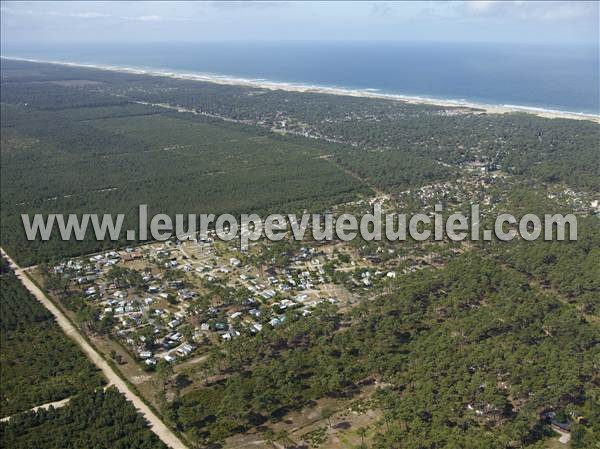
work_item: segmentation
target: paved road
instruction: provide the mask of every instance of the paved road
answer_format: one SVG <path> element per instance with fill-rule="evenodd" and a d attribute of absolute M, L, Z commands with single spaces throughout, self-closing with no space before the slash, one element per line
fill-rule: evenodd
<path fill-rule="evenodd" d="M 107 362 L 83 337 L 75 326 L 66 317 L 29 278 L 19 266 L 5 253 L 3 249 L 0 249 L 1 253 L 9 262 L 16 274 L 23 284 L 55 317 L 58 324 L 67 335 L 77 342 L 84 352 L 103 373 L 108 380 L 110 385 L 114 385 L 136 408 L 147 420 L 151 429 L 165 444 L 173 449 L 188 449 L 183 443 L 161 420 L 129 387 L 116 373 L 113 369 Z"/>

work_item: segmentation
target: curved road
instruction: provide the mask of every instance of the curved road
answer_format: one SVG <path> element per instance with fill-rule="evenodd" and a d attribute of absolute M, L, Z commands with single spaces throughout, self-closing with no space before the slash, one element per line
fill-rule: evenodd
<path fill-rule="evenodd" d="M 83 337 L 78 330 L 67 318 L 62 311 L 55 306 L 39 288 L 35 285 L 21 268 L 7 255 L 3 249 L 0 249 L 3 257 L 7 259 L 17 276 L 23 284 L 55 317 L 58 324 L 64 332 L 64 333 L 77 342 L 84 352 L 103 373 L 110 385 L 114 385 L 135 407 L 147 420 L 152 431 L 168 446 L 173 449 L 188 449 L 183 443 L 162 421 L 127 385 L 107 362 Z"/>

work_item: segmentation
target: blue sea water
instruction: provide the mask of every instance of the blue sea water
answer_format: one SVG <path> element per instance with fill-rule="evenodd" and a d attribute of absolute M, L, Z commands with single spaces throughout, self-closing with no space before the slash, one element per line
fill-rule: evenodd
<path fill-rule="evenodd" d="M 2 43 L 2 55 L 36 59 L 197 73 L 225 75 L 249 79 L 355 89 L 371 89 L 378 92 L 498 105 L 513 105 L 583 113 L 600 114 L 600 66 L 598 46 L 558 46 L 490 44 L 455 44 L 366 42 L 296 42 L 262 43 L 221 42 L 217 43 L 64 45 L 13 45 Z"/>

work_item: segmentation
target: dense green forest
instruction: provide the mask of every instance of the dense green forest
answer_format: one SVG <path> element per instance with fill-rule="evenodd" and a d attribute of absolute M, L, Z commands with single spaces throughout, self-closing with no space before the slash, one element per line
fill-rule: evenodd
<path fill-rule="evenodd" d="M 545 119 L 526 114 L 487 114 L 471 109 L 409 104 L 395 101 L 319 94 L 277 91 L 73 67 L 2 60 L 2 243 L 24 265 L 115 246 L 87 238 L 75 245 L 62 243 L 55 237 L 49 242 L 26 242 L 22 228 L 20 213 L 126 213 L 125 229 L 136 228 L 137 204 L 146 203 L 152 211 L 187 213 L 294 211 L 304 209 L 321 210 L 333 204 L 348 201 L 370 191 L 364 182 L 391 193 L 434 182 L 456 179 L 458 169 L 468 162 L 495 163 L 514 176 L 568 184 L 598 191 L 600 127 L 595 123 L 573 120 Z M 195 113 L 184 113 L 138 102 L 186 107 Z"/>
<path fill-rule="evenodd" d="M 7 416 L 41 405 L 69 397 L 83 389 L 96 387 L 105 384 L 100 373 L 81 352 L 75 343 L 66 337 L 55 322 L 53 317 L 23 286 L 2 258 L 0 280 L 0 343 L 1 348 L 0 355 L 0 398 L 1 416 Z"/>
<path fill-rule="evenodd" d="M 217 444 L 234 434 L 266 426 L 323 398 L 353 399 L 367 382 L 377 380 L 382 386 L 372 398 L 382 416 L 373 429 L 373 449 L 505 448 L 542 449 L 554 435 L 540 414 L 552 410 L 572 423 L 571 449 L 590 449 L 600 438 L 600 331 L 600 228 L 597 215 L 589 214 L 589 200 L 600 191 L 600 126 L 592 122 L 542 118 L 527 114 L 487 114 L 477 110 L 402 103 L 397 101 L 278 91 L 26 62 L 2 61 L 1 244 L 23 264 L 41 263 L 117 246 L 109 241 L 60 242 L 56 237 L 47 242 L 26 242 L 19 217 L 23 213 L 127 213 L 124 228 L 136 228 L 137 204 L 149 204 L 150 213 L 293 212 L 305 209 L 319 211 L 358 200 L 379 192 L 390 193 L 409 210 L 422 210 L 426 198 L 414 193 L 423 185 L 467 180 L 462 189 L 442 192 L 441 201 L 458 208 L 488 198 L 486 225 L 492 211 L 519 213 L 573 212 L 555 197 L 571 188 L 579 203 L 578 241 L 496 241 L 448 246 L 444 263 L 391 279 L 375 295 L 363 294 L 357 306 L 343 313 L 325 302 L 308 317 L 288 311 L 285 325 L 238 337 L 222 346 L 211 345 L 209 357 L 196 367 L 206 374 L 206 386 L 189 392 L 174 386 L 174 399 L 159 391 L 161 416 L 196 442 Z M 7 415 L 99 385 L 99 375 L 62 335 L 46 311 L 27 294 L 10 271 L 2 270 L 2 415 Z M 52 428 L 71 436 L 65 447 L 158 447 L 142 423 L 115 392 L 76 395 L 68 408 L 26 415 L 1 427 L 3 442 L 11 447 L 61 447 Z M 402 249 L 387 242 L 352 242 L 360 256 L 379 254 L 385 264 L 402 254 L 426 255 L 428 249 L 409 241 Z M 283 242 L 263 254 L 265 264 L 287 263 Z M 488 162 L 501 167 L 498 178 L 467 178 Z M 242 298 L 247 292 L 223 291 L 221 296 Z M 158 104 L 190 109 L 181 113 Z M 112 413 L 122 413 L 123 420 L 110 420 Z"/>
<path fill-rule="evenodd" d="M 371 376 L 390 384 L 376 395 L 385 417 L 373 447 L 432 448 L 448 447 L 473 448 L 536 447 L 553 433 L 540 422 L 540 413 L 546 410 L 558 410 L 586 416 L 586 425 L 575 425 L 573 448 L 587 448 L 597 435 L 600 416 L 595 408 L 599 395 L 595 362 L 600 354 L 598 330 L 577 311 L 550 294 L 543 293 L 529 284 L 526 277 L 511 269 L 501 269 L 495 262 L 471 254 L 455 259 L 443 270 L 425 270 L 398 280 L 392 293 L 364 303 L 345 317 L 326 306 L 310 317 L 299 318 L 290 313 L 287 326 L 249 338 L 240 337 L 229 344 L 224 363 L 212 358 L 214 369 L 228 374 L 223 381 L 184 395 L 167 405 L 166 416 L 178 427 L 196 438 L 216 441 L 307 405 L 309 401 L 324 397 L 351 397 L 359 390 L 361 381 Z"/>
<path fill-rule="evenodd" d="M 355 120 L 323 125 L 323 134 L 337 133 L 371 151 L 367 155 L 376 165 L 381 158 L 400 158 L 397 153 L 423 157 L 435 161 L 456 165 L 478 160 L 498 164 L 510 173 L 549 182 L 564 182 L 576 188 L 600 190 L 597 174 L 600 172 L 600 163 L 597 156 L 600 139 L 600 126 L 591 122 L 556 119 L 547 119 L 525 114 L 491 115 L 484 114 L 458 114 L 453 116 L 433 115 L 422 115 L 376 121 Z M 380 170 L 373 179 L 383 183 L 389 182 L 390 174 Z M 338 155 L 342 159 L 346 156 L 351 166 L 360 149 L 352 152 Z"/>
<path fill-rule="evenodd" d="M 572 242 L 550 241 L 539 241 L 531 242 L 517 241 L 510 245 L 497 247 L 499 259 L 537 281 L 542 285 L 553 289 L 567 301 L 579 304 L 585 313 L 600 315 L 600 228 L 597 217 L 578 219 L 578 240 Z"/>
<path fill-rule="evenodd" d="M 12 61 L 7 61 L 3 68 L 4 102 L 15 104 L 27 103 L 38 109 L 52 110 L 83 105 L 120 104 L 125 100 L 178 105 L 204 113 L 244 122 L 350 143 L 360 151 L 364 149 L 424 157 L 434 161 L 456 164 L 481 158 L 502 165 L 514 173 L 550 181 L 563 181 L 576 187 L 600 190 L 597 174 L 600 168 L 597 156 L 600 128 L 597 124 L 584 121 L 540 118 L 529 114 L 486 114 L 479 110 L 403 103 L 391 100 L 339 96 L 326 94 L 277 91 L 241 86 L 222 85 L 163 77 L 137 75 L 80 68 Z M 357 155 L 350 152 L 338 155 L 350 165 Z M 73 90 L 80 91 L 83 98 L 61 99 L 65 88 L 65 98 L 71 98 Z M 40 83 L 33 90 L 26 87 L 33 82 Z M 381 185 L 389 184 L 389 174 Z M 68 85 L 79 87 L 68 92 Z M 96 95 L 113 94 L 103 99 Z M 393 154 L 386 157 L 400 159 Z"/>
<path fill-rule="evenodd" d="M 149 429 L 145 421 L 117 390 L 111 387 L 104 391 L 100 390 L 89 393 L 81 393 L 73 397 L 68 404 L 62 408 L 23 413 L 14 417 L 8 423 L 0 422 L 0 442 L 3 448 L 20 449 L 162 449 L 167 448 Z"/>
<path fill-rule="evenodd" d="M 137 210 L 139 204 L 147 204 L 151 213 L 231 213 L 276 211 L 285 212 L 306 209 L 321 210 L 333 203 L 348 201 L 369 190 L 365 185 L 330 162 L 320 158 L 320 147 L 309 142 L 297 142 L 290 139 L 269 137 L 260 129 L 220 122 L 214 119 L 186 118 L 171 112 L 156 113 L 154 109 L 137 105 L 80 108 L 63 111 L 34 111 L 21 105 L 2 104 L 2 243 L 21 263 L 28 264 L 115 246 L 115 242 L 97 242 L 91 236 L 76 245 L 58 240 L 56 236 L 48 242 L 28 242 L 24 234 L 20 213 L 125 213 L 124 229 L 138 228 Z"/>

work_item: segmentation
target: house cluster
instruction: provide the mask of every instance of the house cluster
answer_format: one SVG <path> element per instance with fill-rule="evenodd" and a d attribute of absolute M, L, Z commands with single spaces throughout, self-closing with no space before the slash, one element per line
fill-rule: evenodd
<path fill-rule="evenodd" d="M 181 280 L 167 280 L 160 274 L 154 274 L 149 270 L 133 276 L 131 271 L 127 271 L 127 262 L 143 258 L 140 252 L 128 249 L 121 252 L 112 251 L 107 253 L 91 256 L 87 260 L 79 259 L 70 260 L 54 267 L 54 272 L 69 280 L 82 290 L 82 295 L 88 303 L 98 309 L 100 322 L 109 322 L 112 328 L 112 333 L 136 356 L 148 366 L 154 366 L 160 358 L 170 361 L 190 356 L 197 347 L 186 339 L 179 330 L 181 325 L 185 323 L 187 318 L 185 302 L 197 297 L 196 292 L 186 287 Z M 150 251 L 149 257 L 155 260 L 169 256 L 164 249 Z M 124 268 L 123 273 L 114 273 L 110 270 L 116 266 Z M 135 283 L 128 277 L 136 277 Z"/>
<path fill-rule="evenodd" d="M 395 277 L 395 272 L 357 268 L 355 260 L 347 255 L 342 261 L 323 245 L 297 247 L 287 253 L 283 263 L 274 259 L 252 263 L 252 258 L 227 245 L 217 245 L 208 237 L 194 242 L 166 242 L 104 253 L 70 260 L 54 267 L 54 272 L 68 279 L 73 289 L 80 291 L 84 301 L 98 312 L 99 323 L 143 364 L 152 367 L 162 360 L 172 363 L 194 356 L 207 341 L 226 342 L 243 335 L 257 334 L 283 325 L 291 311 L 300 317 L 310 315 L 321 303 L 337 304 L 343 303 L 338 294 L 344 287 L 333 282 L 329 265 L 334 258 L 337 265 L 355 274 L 358 285 L 362 288 L 370 288 L 381 279 Z M 365 264 L 375 264 L 365 258 Z"/>
<path fill-rule="evenodd" d="M 240 291 L 245 291 L 247 296 L 240 301 L 232 301 L 227 305 L 222 305 L 209 308 L 208 319 L 201 323 L 200 330 L 205 333 L 214 332 L 224 341 L 229 341 L 244 333 L 256 334 L 264 330 L 264 326 L 276 328 L 285 322 L 287 311 L 296 310 L 303 316 L 309 315 L 314 307 L 326 301 L 336 304 L 340 301 L 333 296 L 322 297 L 320 286 L 329 282 L 319 259 L 324 254 L 312 248 L 301 248 L 296 255 L 290 255 L 290 264 L 282 268 L 270 267 L 259 273 L 256 268 L 248 264 L 244 265 L 235 257 L 230 258 L 226 265 L 203 266 L 197 273 L 201 278 L 210 282 L 219 282 L 224 279 L 227 283 L 236 285 Z M 219 275 L 225 272 L 227 276 L 221 277 Z"/>
<path fill-rule="evenodd" d="M 552 191 L 547 194 L 547 197 L 552 200 L 555 200 L 571 209 L 576 213 L 586 215 L 588 214 L 593 215 L 600 215 L 600 198 L 596 193 L 596 195 L 588 193 L 589 192 L 576 191 L 570 188 L 564 188 L 564 189 Z"/>

